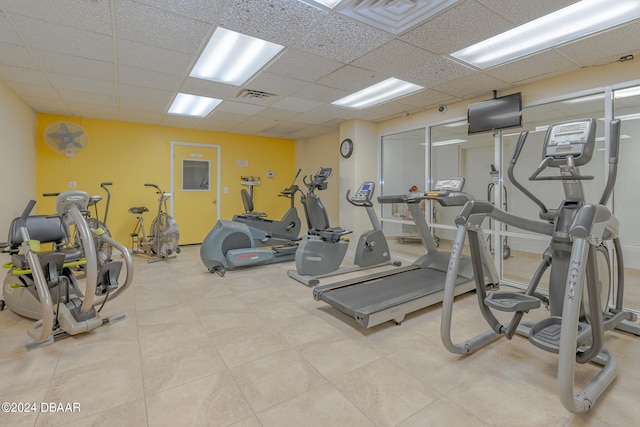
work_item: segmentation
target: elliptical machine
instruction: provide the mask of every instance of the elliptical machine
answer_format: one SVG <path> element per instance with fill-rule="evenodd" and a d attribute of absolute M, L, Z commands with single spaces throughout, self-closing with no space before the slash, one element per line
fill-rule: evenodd
<path fill-rule="evenodd" d="M 125 313 L 101 319 L 99 313 L 107 301 L 116 297 L 130 286 L 133 276 L 133 260 L 125 246 L 117 242 L 101 229 L 90 228 L 82 212 L 88 208 L 89 195 L 82 191 L 73 190 L 61 193 L 57 200 L 57 211 L 63 215 L 29 215 L 36 202 L 31 200 L 21 216 L 12 221 L 7 242 L 2 244 L 3 251 L 11 254 L 11 261 L 3 266 L 9 269 L 3 285 L 4 302 L 9 309 L 19 315 L 36 320 L 26 332 L 34 341 L 25 346 L 30 349 L 51 343 L 62 338 L 87 332 L 125 317 Z M 125 282 L 120 286 L 118 282 L 123 262 L 108 260 L 99 267 L 94 240 L 95 236 L 119 250 L 123 254 L 126 273 Z M 75 226 L 81 241 L 81 247 L 69 246 L 69 225 Z M 84 266 L 85 276 L 83 292 L 72 269 L 80 265 Z M 42 250 L 41 244 L 51 244 L 53 249 L 49 251 Z"/>
<path fill-rule="evenodd" d="M 318 284 L 320 278 L 332 276 L 388 264 L 399 266 L 400 262 L 391 260 L 389 248 L 380 223 L 371 202 L 375 189 L 375 183 L 370 181 L 364 182 L 351 198 L 349 189 L 346 194 L 347 201 L 357 207 L 364 207 L 374 229 L 361 234 L 357 244 L 353 265 L 340 267 L 348 247 L 348 241 L 344 236 L 352 232 L 338 227 L 330 227 L 326 210 L 315 190 L 324 190 L 327 186 L 326 181 L 331 173 L 331 168 L 321 168 L 308 184 L 305 177 L 303 181 L 308 189 L 306 197 L 302 200 L 307 216 L 309 228 L 309 234 L 303 237 L 295 257 L 296 269 L 287 271 L 288 276 L 308 286 L 314 286 Z"/>
<path fill-rule="evenodd" d="M 290 207 L 280 220 L 274 220 L 266 218 L 266 214 L 262 212 L 255 212 L 253 202 L 253 185 L 250 185 L 250 192 L 242 188 L 241 192 L 245 213 L 241 215 L 235 215 L 232 219 L 232 221 L 243 223 L 249 226 L 263 231 L 271 237 L 264 240 L 258 240 L 255 242 L 257 246 L 271 246 L 279 244 L 285 244 L 298 239 L 301 227 L 301 222 L 295 204 L 294 196 L 300 189 L 295 183 L 302 169 L 299 169 L 294 178 L 290 186 L 281 191 L 278 197 L 287 197 L 290 201 Z"/>
<path fill-rule="evenodd" d="M 253 218 L 243 218 L 247 221 L 237 221 L 237 215 L 232 221 L 226 220 L 219 220 L 205 238 L 200 249 L 201 260 L 210 273 L 216 273 L 222 278 L 225 274 L 226 270 L 263 265 L 293 260 L 298 247 L 297 240 L 297 233 L 292 237 L 291 230 L 295 228 L 299 231 L 300 225 L 299 218 L 290 222 L 295 224 L 289 230 L 284 222 L 277 226 L 269 225 L 265 227 L 268 231 L 259 227 L 267 224 L 266 220 L 259 217 Z M 291 208 L 284 218 L 298 215 L 294 207 L 294 197 L 299 187 L 292 182 L 291 186 L 284 190 L 282 194 L 291 199 Z M 271 246 L 275 242 L 286 242 L 276 246 Z M 276 231 L 284 231 L 284 234 L 280 234 Z"/>
<path fill-rule="evenodd" d="M 594 178 L 580 174 L 579 167 L 589 162 L 594 151 L 596 130 L 596 119 L 581 119 L 552 124 L 547 130 L 542 151 L 543 160 L 530 177 L 530 181 L 561 181 L 565 196 L 558 209 L 548 209 L 542 201 L 515 178 L 513 171 L 529 133 L 521 132 L 507 173 L 512 184 L 540 208 L 539 221 L 514 216 L 486 201 L 468 201 L 456 219 L 457 232 L 449 265 L 442 306 L 441 339 L 447 350 L 456 354 L 470 354 L 503 337 L 510 339 L 517 333 L 525 336 L 536 347 L 557 355 L 557 381 L 559 398 L 564 408 L 573 413 L 586 413 L 615 378 L 617 369 L 615 357 L 606 349 L 604 333 L 615 328 L 640 335 L 636 314 L 623 308 L 624 270 L 622 248 L 619 237 L 619 222 L 606 205 L 612 193 L 616 179 L 619 150 L 620 120 L 611 121 L 607 147 L 609 172 L 603 192 L 597 203 L 586 203 L 582 182 Z M 486 217 L 526 231 L 550 237 L 550 245 L 543 253 L 541 262 L 524 292 L 496 292 L 487 294 L 479 266 L 481 242 L 480 227 Z M 458 270 L 465 239 L 468 235 L 479 308 L 489 327 L 487 331 L 461 343 L 453 343 L 451 335 L 455 275 Z M 576 364 L 594 363 L 601 366 L 600 370 L 578 394 L 574 393 Z M 548 304 L 550 316 L 538 322 L 522 322 L 524 315 L 541 306 L 541 300 Z M 536 290 L 548 267 L 550 271 L 547 297 Z M 512 313 L 510 322 L 504 324 L 495 316 L 494 311 Z M 559 174 L 540 176 L 548 168 L 558 169 Z M 616 265 L 612 272 L 611 259 Z"/>

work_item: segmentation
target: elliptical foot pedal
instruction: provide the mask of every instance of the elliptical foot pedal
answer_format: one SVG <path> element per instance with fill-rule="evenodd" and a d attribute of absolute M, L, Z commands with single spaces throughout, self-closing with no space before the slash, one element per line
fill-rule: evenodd
<path fill-rule="evenodd" d="M 529 341 L 535 346 L 544 350 L 557 354 L 559 353 L 559 349 L 561 332 L 562 317 L 557 316 L 553 316 L 536 323 L 530 330 Z M 591 339 L 590 325 L 578 321 L 578 330 L 576 348 L 589 344 Z"/>
<path fill-rule="evenodd" d="M 511 292 L 492 292 L 485 299 L 485 304 L 490 307 L 499 311 L 506 312 L 514 312 L 527 311 L 539 308 L 541 304 L 541 301 L 535 297 L 521 293 Z"/>

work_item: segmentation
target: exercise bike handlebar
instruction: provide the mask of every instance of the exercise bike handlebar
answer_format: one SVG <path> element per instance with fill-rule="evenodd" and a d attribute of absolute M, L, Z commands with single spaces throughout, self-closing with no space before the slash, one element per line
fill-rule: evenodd
<path fill-rule="evenodd" d="M 347 189 L 346 196 L 345 196 L 347 201 L 351 204 L 357 207 L 372 207 L 373 205 L 370 200 L 364 200 L 357 202 L 353 201 L 349 196 L 350 196 L 350 189 Z"/>

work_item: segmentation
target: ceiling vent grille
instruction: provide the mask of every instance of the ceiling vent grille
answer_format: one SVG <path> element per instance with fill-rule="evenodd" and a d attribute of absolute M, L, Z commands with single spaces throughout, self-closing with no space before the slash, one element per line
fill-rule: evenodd
<path fill-rule="evenodd" d="M 344 2 L 338 6 L 338 12 L 344 15 L 361 22 L 395 35 L 401 34 L 431 18 L 446 9 L 453 6 L 461 0 L 432 0 L 428 1 L 422 0 L 360 0 Z"/>
<path fill-rule="evenodd" d="M 247 98 L 260 99 L 272 97 L 277 96 L 276 94 L 255 90 L 249 89 L 245 89 L 241 91 L 240 91 L 237 97 L 240 98 Z"/>

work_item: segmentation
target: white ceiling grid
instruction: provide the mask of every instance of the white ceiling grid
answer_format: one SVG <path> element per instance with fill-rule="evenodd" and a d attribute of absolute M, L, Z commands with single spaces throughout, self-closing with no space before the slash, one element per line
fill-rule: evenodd
<path fill-rule="evenodd" d="M 640 22 L 636 21 L 604 33 L 481 72 L 452 60 L 449 53 L 576 2 L 572 0 L 429 0 L 347 0 L 331 11 L 294 0 L 0 0 L 0 79 L 37 112 L 289 138 L 307 138 L 337 129 L 342 121 L 356 118 L 378 122 L 444 104 L 485 95 L 490 98 L 493 89 L 507 94 L 518 85 L 585 67 L 612 62 L 623 55 L 638 53 Z M 247 83 L 239 87 L 189 77 L 189 72 L 212 33 L 219 26 L 280 44 L 286 49 Z M 358 112 L 330 105 L 332 101 L 393 76 L 424 86 L 426 90 Z M 166 111 L 178 91 L 223 99 L 219 107 L 207 118 L 193 118 L 170 115 Z M 265 98 L 239 96 L 246 89 L 276 94 Z M 424 22 L 419 15 L 436 12 Z M 383 30 L 383 25 L 392 24 L 394 28 Z"/>

